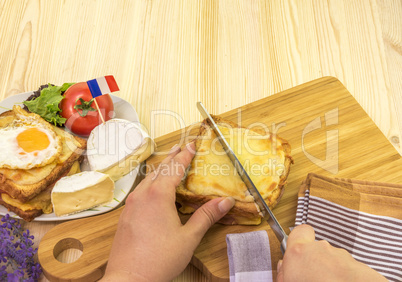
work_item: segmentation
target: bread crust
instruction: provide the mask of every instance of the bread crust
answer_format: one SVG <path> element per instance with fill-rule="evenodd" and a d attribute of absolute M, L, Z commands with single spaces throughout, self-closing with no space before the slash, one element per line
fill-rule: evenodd
<path fill-rule="evenodd" d="M 253 225 L 261 223 L 261 215 L 256 204 L 253 202 L 244 202 L 236 200 L 234 207 L 232 209 L 220 222 L 226 224 L 238 224 Z M 187 176 L 179 185 L 176 190 L 176 201 L 182 205 L 181 212 L 188 213 L 193 211 L 208 201 L 218 197 L 211 195 L 198 195 L 194 193 L 186 188 L 188 179 Z M 274 191 L 272 191 L 270 198 L 265 200 L 271 209 L 274 208 L 281 198 L 284 192 L 286 181 L 290 171 L 290 167 L 293 162 L 291 155 L 291 146 L 286 140 L 276 135 L 275 138 L 281 142 L 285 155 L 284 171 L 280 177 L 279 183 Z M 201 124 L 199 134 L 195 140 L 196 150 L 197 152 L 202 142 L 202 136 L 204 136 L 209 126 L 209 121 L 204 120 Z M 225 124 L 235 128 L 245 128 L 247 127 L 240 126 L 217 116 L 211 115 L 214 120 L 217 124 Z M 262 135 L 266 134 L 265 130 L 251 129 L 250 130 Z"/>
<path fill-rule="evenodd" d="M 8 204 L 2 200 L 1 195 L 0 198 L 0 205 L 2 205 L 8 209 L 9 211 L 13 212 L 23 219 L 28 222 L 32 221 L 33 219 L 43 214 L 43 211 L 38 209 L 36 209 L 24 211 L 14 206 Z"/>

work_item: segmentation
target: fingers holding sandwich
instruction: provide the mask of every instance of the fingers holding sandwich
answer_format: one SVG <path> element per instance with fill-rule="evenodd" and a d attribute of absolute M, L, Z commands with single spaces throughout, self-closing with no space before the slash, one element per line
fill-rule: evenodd
<path fill-rule="evenodd" d="M 211 200 L 200 207 L 194 213 L 190 218 L 185 225 L 189 232 L 194 234 L 193 238 L 199 242 L 211 226 L 217 222 L 230 211 L 233 207 L 235 203 L 234 198 L 230 197 L 219 197 Z"/>
<path fill-rule="evenodd" d="M 195 144 L 192 142 L 187 144 L 185 148 L 182 150 L 178 146 L 172 148 L 169 154 L 160 164 L 156 171 L 154 184 L 157 186 L 161 186 L 161 184 L 167 185 L 175 188 L 179 184 L 185 173 L 186 169 L 189 165 L 195 153 Z"/>
<path fill-rule="evenodd" d="M 156 188 L 161 182 L 161 178 L 165 179 L 169 179 L 173 175 L 175 179 L 172 179 L 172 184 L 176 187 L 175 183 L 177 182 L 177 178 L 180 178 L 179 182 L 184 174 L 184 170 L 182 173 L 174 170 L 174 166 L 181 166 L 185 169 L 189 164 L 193 157 L 193 153 L 189 158 L 187 150 L 182 150 L 176 143 L 170 150 L 166 158 L 162 160 L 158 167 L 150 172 L 136 189 L 143 189 L 140 187 L 148 187 L 152 183 L 156 181 L 155 186 Z M 194 143 L 190 143 L 185 147 L 188 148 L 189 146 L 192 148 Z M 183 158 L 180 154 L 185 154 L 184 161 L 186 163 L 182 163 Z M 194 151 L 196 149 L 191 149 Z"/>

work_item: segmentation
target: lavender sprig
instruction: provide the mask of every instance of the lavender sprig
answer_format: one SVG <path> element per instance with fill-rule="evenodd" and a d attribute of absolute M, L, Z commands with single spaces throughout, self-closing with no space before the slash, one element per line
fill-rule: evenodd
<path fill-rule="evenodd" d="M 1 218 L 0 223 L 0 281 L 37 281 L 41 275 L 42 271 L 40 264 L 35 261 L 35 256 L 37 252 L 37 248 L 32 248 L 34 236 L 30 234 L 29 230 L 24 231 L 21 227 L 19 220 L 14 219 L 8 214 L 7 214 Z M 13 272 L 9 272 L 11 268 Z"/>

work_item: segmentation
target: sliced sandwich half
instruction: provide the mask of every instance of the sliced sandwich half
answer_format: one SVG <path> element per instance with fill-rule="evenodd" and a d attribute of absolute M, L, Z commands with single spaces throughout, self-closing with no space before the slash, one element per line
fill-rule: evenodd
<path fill-rule="evenodd" d="M 252 197 L 248 192 L 247 188 L 226 154 L 211 127 L 204 121 L 201 126 L 196 142 L 196 153 L 184 178 L 176 190 L 176 201 L 181 205 L 180 212 L 185 213 L 191 213 L 203 204 L 216 197 L 231 196 L 236 200 L 234 208 L 220 222 L 226 224 L 257 225 L 261 223 L 261 214 Z M 276 135 L 256 127 L 250 129 L 241 127 L 234 123 L 215 116 L 213 117 L 219 128 L 268 205 L 272 209 L 279 201 L 283 193 L 290 167 L 293 162 L 291 155 L 291 147 L 287 141 Z"/>

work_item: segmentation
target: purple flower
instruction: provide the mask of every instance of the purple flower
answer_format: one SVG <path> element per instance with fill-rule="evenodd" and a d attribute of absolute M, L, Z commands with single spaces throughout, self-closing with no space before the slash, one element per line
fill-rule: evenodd
<path fill-rule="evenodd" d="M 34 236 L 30 234 L 29 230 L 24 231 L 21 227 L 19 220 L 14 219 L 7 214 L 1 218 L 0 223 L 0 281 L 37 281 L 41 275 L 42 271 L 40 264 L 35 261 L 35 256 L 37 252 L 37 248 L 32 248 Z M 7 272 L 10 268 L 14 272 Z"/>

